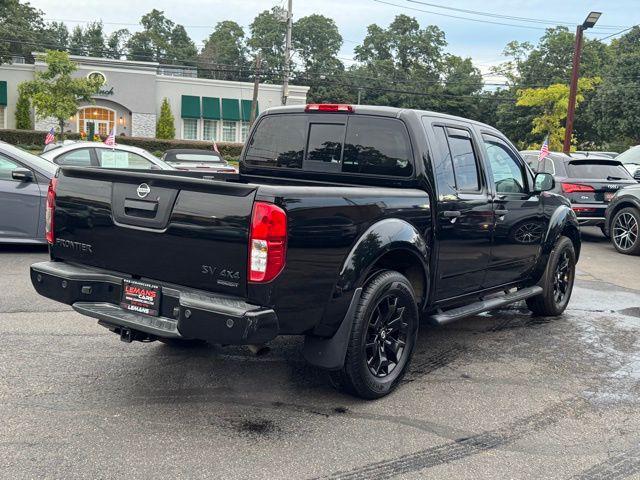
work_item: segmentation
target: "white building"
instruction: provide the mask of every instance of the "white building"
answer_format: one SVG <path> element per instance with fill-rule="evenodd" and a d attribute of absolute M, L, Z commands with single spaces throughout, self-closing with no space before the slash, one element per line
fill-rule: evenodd
<path fill-rule="evenodd" d="M 145 62 L 118 60 L 89 57 L 71 56 L 72 60 L 79 65 L 75 77 L 102 76 L 104 83 L 99 93 L 94 96 L 94 103 L 82 105 L 77 115 L 69 119 L 64 130 L 74 132 L 89 131 L 91 122 L 96 133 L 107 135 L 115 125 L 117 135 L 141 137 L 154 137 L 156 124 L 163 98 L 167 98 L 175 119 L 176 138 L 207 141 L 244 142 L 247 131 L 253 93 L 253 83 L 196 78 L 196 68 L 166 66 L 153 62 Z M 15 128 L 15 110 L 20 82 L 33 79 L 36 71 L 46 69 L 46 63 L 37 61 L 33 64 L 16 63 L 0 65 L 0 128 Z M 281 105 L 282 85 L 260 84 L 258 95 L 258 111 L 274 106 Z M 288 104 L 304 104 L 309 87 L 301 86 L 289 86 Z M 35 121 L 35 130 L 48 130 L 58 124 L 53 118 Z"/>

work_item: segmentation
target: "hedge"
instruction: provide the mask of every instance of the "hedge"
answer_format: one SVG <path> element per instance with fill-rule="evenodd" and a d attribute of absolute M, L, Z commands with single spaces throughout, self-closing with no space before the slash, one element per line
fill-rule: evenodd
<path fill-rule="evenodd" d="M 142 148 L 150 152 L 163 152 L 169 149 L 182 148 L 194 148 L 211 150 L 212 146 L 212 142 L 183 140 L 165 140 L 152 138 L 117 136 L 116 142 L 122 144 L 130 145 Z M 47 131 L 0 129 L 0 140 L 15 145 L 21 145 L 39 147 L 43 147 Z M 241 143 L 232 143 L 220 142 L 217 144 L 220 152 L 224 157 L 239 157 L 243 146 Z M 79 140 L 79 134 L 75 133 L 66 133 L 64 138 L 72 140 Z"/>

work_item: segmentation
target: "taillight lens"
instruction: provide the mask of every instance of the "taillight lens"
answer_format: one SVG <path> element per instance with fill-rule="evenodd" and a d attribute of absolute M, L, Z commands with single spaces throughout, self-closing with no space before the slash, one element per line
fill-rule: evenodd
<path fill-rule="evenodd" d="M 57 178 L 53 177 L 50 181 L 48 188 L 46 200 L 45 225 L 45 235 L 46 239 L 49 244 L 53 244 L 55 239 L 54 232 L 54 220 L 56 196 Z"/>
<path fill-rule="evenodd" d="M 593 192 L 595 191 L 593 187 L 588 185 L 577 184 L 569 183 L 562 183 L 561 185 L 564 193 L 585 192 Z"/>
<path fill-rule="evenodd" d="M 287 226 L 287 216 L 283 209 L 273 204 L 264 202 L 255 202 L 253 209 L 249 242 L 249 282 L 267 283 L 277 277 L 284 267 L 286 254 Z"/>

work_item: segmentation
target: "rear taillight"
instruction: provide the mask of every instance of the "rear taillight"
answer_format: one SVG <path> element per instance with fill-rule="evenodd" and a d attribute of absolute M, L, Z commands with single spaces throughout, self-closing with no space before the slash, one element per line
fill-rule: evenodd
<path fill-rule="evenodd" d="M 286 254 L 287 226 L 287 216 L 283 209 L 273 204 L 264 202 L 255 202 L 253 209 L 251 223 L 251 229 L 249 237 L 249 282 L 267 283 L 277 277 L 284 267 Z"/>
<path fill-rule="evenodd" d="M 585 192 L 593 192 L 595 191 L 593 187 L 588 185 L 577 184 L 569 183 L 562 183 L 561 185 L 564 193 Z"/>
<path fill-rule="evenodd" d="M 304 112 L 336 112 L 351 113 L 355 110 L 352 105 L 344 104 L 307 104 Z"/>
<path fill-rule="evenodd" d="M 53 244 L 55 239 L 54 230 L 54 220 L 56 196 L 57 178 L 55 177 L 50 180 L 48 188 L 46 200 L 45 223 L 45 235 L 46 239 L 49 244 Z"/>

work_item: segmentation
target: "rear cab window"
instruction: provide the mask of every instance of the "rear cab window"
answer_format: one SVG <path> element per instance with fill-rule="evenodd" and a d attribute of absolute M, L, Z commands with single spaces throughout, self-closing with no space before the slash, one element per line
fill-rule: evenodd
<path fill-rule="evenodd" d="M 633 179 L 626 169 L 618 161 L 596 160 L 572 160 L 566 165 L 567 176 L 571 178 L 610 180 L 631 180 Z"/>
<path fill-rule="evenodd" d="M 317 114 L 307 114 L 267 115 L 261 120 L 252 136 L 243 161 L 250 167 L 282 168 L 297 169 L 312 172 L 322 172 L 399 177 L 411 177 L 413 173 L 413 156 L 408 132 L 403 122 L 399 119 L 367 115 Z"/>

